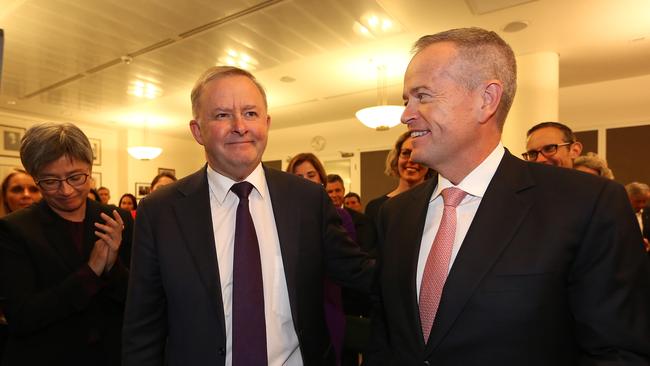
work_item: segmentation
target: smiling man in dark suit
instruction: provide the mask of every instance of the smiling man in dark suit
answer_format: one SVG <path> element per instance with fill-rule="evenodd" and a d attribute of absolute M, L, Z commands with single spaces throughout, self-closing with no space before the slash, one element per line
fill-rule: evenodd
<path fill-rule="evenodd" d="M 439 171 L 438 176 L 386 202 L 379 214 L 379 262 L 373 349 L 367 364 L 414 365 L 647 365 L 650 361 L 650 297 L 648 260 L 642 254 L 642 241 L 623 187 L 611 181 L 569 170 L 524 162 L 512 156 L 500 142 L 502 129 L 516 90 L 516 63 L 512 49 L 495 33 L 476 28 L 456 29 L 421 38 L 405 74 L 403 98 L 407 104 L 402 116 L 414 139 L 411 159 Z"/>
<path fill-rule="evenodd" d="M 139 204 L 130 281 L 124 329 L 124 366 L 164 365 L 165 359 L 171 365 L 334 365 L 334 354 L 325 325 L 323 299 L 323 279 L 325 275 L 343 285 L 369 289 L 372 276 L 371 263 L 345 233 L 335 210 L 322 187 L 299 177 L 264 167 L 261 160 L 267 141 L 270 119 L 264 90 L 249 72 L 233 67 L 214 67 L 206 71 L 198 80 L 192 92 L 193 119 L 190 126 L 194 139 L 205 148 L 208 164 L 195 173 L 151 194 Z"/>

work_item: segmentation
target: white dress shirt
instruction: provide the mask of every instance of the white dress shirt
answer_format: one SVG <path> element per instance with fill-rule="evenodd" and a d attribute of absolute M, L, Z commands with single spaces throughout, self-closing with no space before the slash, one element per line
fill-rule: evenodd
<path fill-rule="evenodd" d="M 259 244 L 263 282 L 268 364 L 272 366 L 286 365 L 291 366 L 303 364 L 298 339 L 293 324 L 279 240 L 270 195 L 261 163 L 245 180 L 252 184 L 254 188 L 249 197 L 249 205 Z M 216 172 L 208 166 L 207 173 L 210 192 L 210 203 L 224 310 L 227 341 L 226 346 L 226 365 L 232 365 L 232 297 L 234 238 L 237 207 L 240 199 L 230 189 L 236 182 Z"/>
<path fill-rule="evenodd" d="M 643 214 L 644 210 L 642 209 L 636 213 L 636 217 L 639 224 L 641 230 L 642 235 L 644 230 L 643 221 Z"/>
<path fill-rule="evenodd" d="M 503 146 L 500 142 L 486 159 L 471 172 L 456 186 L 443 176 L 438 175 L 438 183 L 431 196 L 428 207 L 424 229 L 419 253 L 416 278 L 416 287 L 418 299 L 420 294 L 420 288 L 426 262 L 439 226 L 441 221 L 444 207 L 441 193 L 443 189 L 450 187 L 456 187 L 468 193 L 456 209 L 457 223 L 455 237 L 449 266 L 450 270 L 477 211 L 484 194 L 504 155 L 505 151 Z"/>

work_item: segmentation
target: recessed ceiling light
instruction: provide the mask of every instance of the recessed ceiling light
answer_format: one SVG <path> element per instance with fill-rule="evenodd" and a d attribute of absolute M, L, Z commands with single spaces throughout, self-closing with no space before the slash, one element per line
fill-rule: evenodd
<path fill-rule="evenodd" d="M 162 93 L 162 89 L 152 83 L 140 80 L 136 80 L 131 83 L 128 89 L 128 94 L 141 98 L 152 99 L 159 97 Z"/>
<path fill-rule="evenodd" d="M 8 100 L 6 103 L 9 105 L 15 105 L 18 103 L 14 100 Z"/>
<path fill-rule="evenodd" d="M 354 23 L 353 28 L 356 33 L 362 36 L 372 38 L 376 36 L 382 36 L 390 34 L 397 33 L 401 31 L 399 24 L 385 14 L 367 13 Z"/>
<path fill-rule="evenodd" d="M 254 70 L 258 62 L 252 57 L 248 54 L 233 49 L 229 49 L 225 51 L 226 55 L 218 59 L 217 65 L 221 65 L 236 66 L 243 69 L 250 70 Z"/>
<path fill-rule="evenodd" d="M 518 32 L 527 28 L 528 26 L 528 22 L 526 21 L 513 21 L 504 26 L 503 31 L 506 32 L 511 33 Z"/>
<path fill-rule="evenodd" d="M 290 76 L 282 76 L 280 79 L 280 81 L 287 83 L 291 83 L 296 81 L 296 79 Z"/>

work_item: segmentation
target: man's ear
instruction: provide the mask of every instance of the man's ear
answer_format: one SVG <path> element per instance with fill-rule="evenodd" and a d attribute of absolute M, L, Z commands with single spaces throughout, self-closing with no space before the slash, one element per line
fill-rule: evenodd
<path fill-rule="evenodd" d="M 195 119 L 194 119 L 189 122 L 189 126 L 192 134 L 194 138 L 199 144 L 204 146 L 203 139 L 199 122 Z"/>
<path fill-rule="evenodd" d="M 484 123 L 490 120 L 496 113 L 498 109 L 502 95 L 503 91 L 503 87 L 500 81 L 496 80 L 492 80 L 487 82 L 482 91 L 481 100 L 482 103 L 479 112 L 480 113 L 479 120 L 480 123 Z"/>
<path fill-rule="evenodd" d="M 583 145 L 580 142 L 576 141 L 570 147 L 570 148 L 569 152 L 572 159 L 574 159 L 580 156 L 583 149 Z"/>

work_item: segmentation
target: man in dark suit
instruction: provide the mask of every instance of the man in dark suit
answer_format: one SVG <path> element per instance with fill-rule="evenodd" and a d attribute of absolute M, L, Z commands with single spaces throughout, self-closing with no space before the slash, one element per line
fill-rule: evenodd
<path fill-rule="evenodd" d="M 502 128 L 516 90 L 515 57 L 510 47 L 495 33 L 476 28 L 452 30 L 421 38 L 406 72 L 403 97 L 406 103 L 401 122 L 407 124 L 414 142 L 411 159 L 437 170 L 439 176 L 384 203 L 379 215 L 379 247 L 376 315 L 373 319 L 373 352 L 367 364 L 414 365 L 647 365 L 650 361 L 650 295 L 648 262 L 642 254 L 641 237 L 622 187 L 614 182 L 566 169 L 524 162 L 512 156 L 500 143 Z"/>
<path fill-rule="evenodd" d="M 131 247 L 132 221 L 129 213 L 118 211 L 87 198 L 91 183 L 92 151 L 88 140 L 81 130 L 71 124 L 46 123 L 31 127 L 24 136 L 20 152 L 22 163 L 35 180 L 44 198 L 40 202 L 4 217 L 0 222 L 1 293 L 6 297 L 5 311 L 10 333 L 2 365 L 120 365 L 121 327 L 128 277 L 127 265 L 123 260 Z"/>
<path fill-rule="evenodd" d="M 647 184 L 638 182 L 631 182 L 625 186 L 629 201 L 635 213 L 636 218 L 643 236 L 646 247 L 646 251 L 650 251 L 650 212 L 648 209 L 648 198 L 650 194 L 650 188 Z"/>
<path fill-rule="evenodd" d="M 261 162 L 270 123 L 264 90 L 249 72 L 233 67 L 212 67 L 199 78 L 192 92 L 193 119 L 190 123 L 191 132 L 198 143 L 204 146 L 208 164 L 197 172 L 151 194 L 139 204 L 124 330 L 124 366 L 163 365 L 166 357 L 169 365 L 334 365 L 334 355 L 325 324 L 323 302 L 323 279 L 325 275 L 343 285 L 369 288 L 372 277 L 370 261 L 346 235 L 340 224 L 340 219 L 322 187 L 299 177 L 263 167 Z"/>

